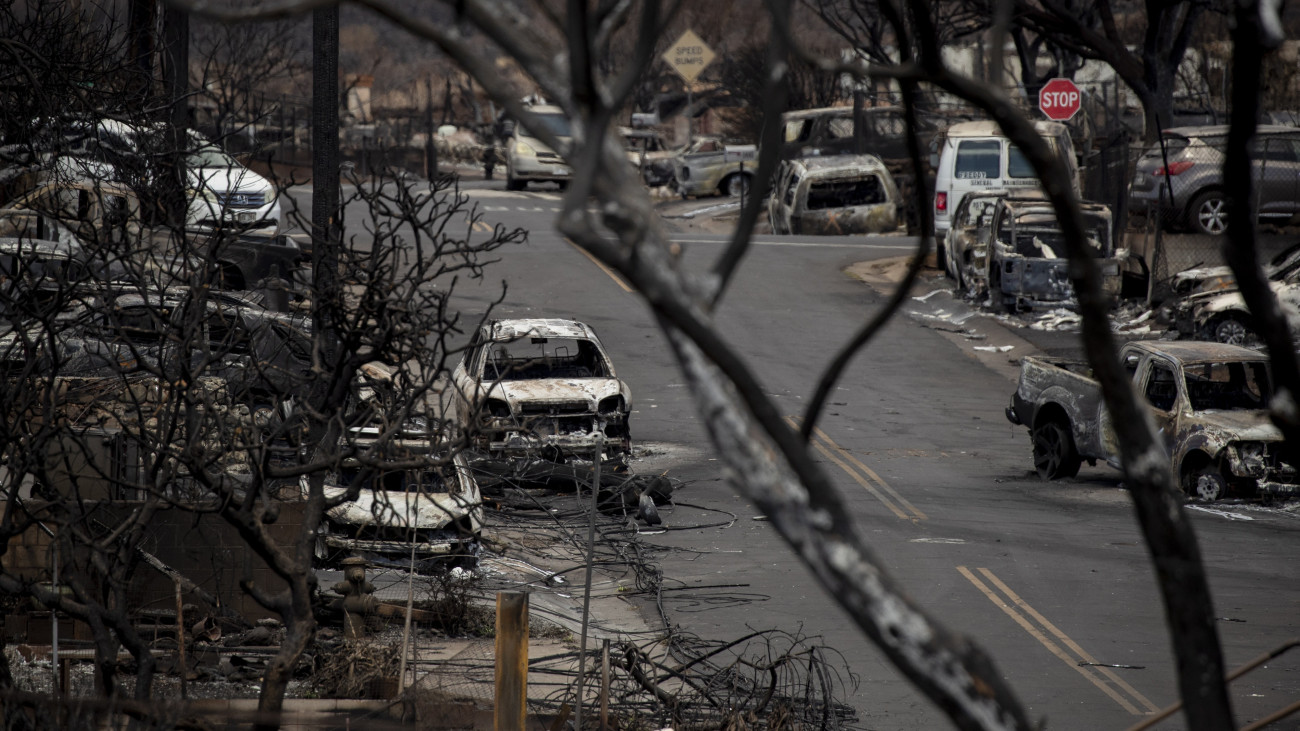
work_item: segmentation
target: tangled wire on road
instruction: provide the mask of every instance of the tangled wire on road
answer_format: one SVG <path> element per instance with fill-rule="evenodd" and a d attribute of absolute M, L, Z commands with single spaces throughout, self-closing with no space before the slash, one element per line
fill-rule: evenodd
<path fill-rule="evenodd" d="M 715 641 L 670 629 L 667 634 L 648 639 L 628 639 L 611 645 L 608 702 L 620 728 L 819 729 L 854 728 L 856 711 L 838 699 L 857 682 L 841 655 L 815 638 L 774 628 L 755 630 L 735 640 Z M 665 628 L 672 627 L 664 601 L 700 604 L 751 602 L 765 597 L 742 592 L 743 584 L 665 588 L 663 572 L 654 558 L 678 549 L 645 543 L 643 534 L 731 526 L 737 516 L 693 505 L 706 519 L 685 524 L 670 519 L 648 531 L 641 526 L 640 495 L 649 494 L 673 517 L 677 508 L 688 506 L 671 499 L 684 485 L 659 477 L 653 488 L 646 477 L 603 473 L 592 566 L 601 571 L 633 574 L 636 592 L 654 603 Z M 497 469 L 479 477 L 486 499 L 499 507 L 488 520 L 529 539 L 549 558 L 566 557 L 572 564 L 549 575 L 548 579 L 586 569 L 586 529 L 593 475 L 589 465 L 532 465 L 509 471 Z M 533 711 L 557 713 L 575 704 L 577 652 L 549 657 L 531 665 L 530 672 L 559 679 L 544 700 L 529 702 Z M 588 653 L 583 707 L 593 708 L 599 688 L 600 649 Z"/>

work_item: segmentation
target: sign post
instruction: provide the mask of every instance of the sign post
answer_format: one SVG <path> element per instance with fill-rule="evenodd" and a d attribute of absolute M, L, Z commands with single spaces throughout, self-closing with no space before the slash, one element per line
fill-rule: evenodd
<path fill-rule="evenodd" d="M 1062 78 L 1056 78 L 1047 82 L 1040 91 L 1039 98 L 1040 111 L 1048 118 L 1055 121 L 1066 121 L 1070 119 L 1079 111 L 1081 104 L 1081 95 L 1079 89 L 1070 79 Z"/>
<path fill-rule="evenodd" d="M 688 98 L 687 112 L 688 130 L 688 142 L 693 136 L 690 125 L 692 98 L 691 87 L 702 72 L 715 58 L 715 54 L 693 31 L 688 29 L 661 56 L 686 83 Z"/>

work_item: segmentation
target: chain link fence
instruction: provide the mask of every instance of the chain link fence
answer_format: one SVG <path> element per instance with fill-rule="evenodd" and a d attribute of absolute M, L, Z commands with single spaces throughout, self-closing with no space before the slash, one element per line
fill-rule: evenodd
<path fill-rule="evenodd" d="M 1129 200 L 1132 235 L 1149 242 L 1148 255 L 1151 271 L 1151 301 L 1156 302 L 1178 293 L 1178 273 L 1194 268 L 1224 265 L 1223 248 L 1231 222 L 1228 216 L 1228 191 L 1222 180 L 1227 127 L 1216 126 L 1177 129 L 1164 134 L 1164 144 L 1147 147 L 1136 160 Z M 1287 229 L 1300 214 L 1300 130 L 1261 130 L 1251 147 L 1252 191 L 1250 209 L 1259 229 L 1258 243 L 1261 261 L 1268 261 L 1288 246 Z"/>

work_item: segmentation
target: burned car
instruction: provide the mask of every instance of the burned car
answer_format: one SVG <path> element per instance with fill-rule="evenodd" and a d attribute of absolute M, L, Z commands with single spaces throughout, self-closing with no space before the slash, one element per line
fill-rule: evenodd
<path fill-rule="evenodd" d="M 632 404 L 630 389 L 619 377 L 593 329 L 578 321 L 559 319 L 513 319 L 488 321 L 474 335 L 452 377 L 458 420 L 476 446 L 494 456 L 545 458 L 560 462 L 571 458 L 592 459 L 599 450 L 602 460 L 623 461 L 630 453 L 629 418 Z"/>
<path fill-rule="evenodd" d="M 773 234 L 845 235 L 893 231 L 899 226 L 899 194 L 892 177 L 879 159 L 871 155 L 838 155 L 785 161 L 780 164 L 773 192 L 768 201 L 768 212 Z"/>
<path fill-rule="evenodd" d="M 952 214 L 950 228 L 938 243 L 937 254 L 946 273 L 956 281 L 959 289 L 964 290 L 974 287 L 979 291 L 986 286 L 988 242 L 990 229 L 996 204 L 1001 199 L 1014 193 L 1005 189 L 972 192 L 965 196 Z"/>
<path fill-rule="evenodd" d="M 758 149 L 753 145 L 731 145 L 714 138 L 701 138 L 673 157 L 673 173 L 678 192 L 683 197 L 709 195 L 723 195 L 738 197 L 746 193 L 757 167 Z"/>
<path fill-rule="evenodd" d="M 1177 273 L 1174 278 L 1174 291 L 1182 296 L 1162 306 L 1159 311 L 1159 319 L 1174 326 L 1182 337 L 1214 341 L 1237 345 L 1254 344 L 1257 340 L 1252 318 L 1231 271 L 1226 267 L 1202 267 Z M 1279 253 L 1264 269 L 1270 285 L 1294 331 L 1300 330 L 1300 245 Z"/>
<path fill-rule="evenodd" d="M 1074 306 L 1076 301 L 1069 275 L 1063 235 L 1053 208 L 1039 197 L 1001 198 L 995 209 L 990 231 L 986 280 L 993 305 L 1014 312 L 1044 307 Z M 1085 226 L 1084 234 L 1102 272 L 1104 292 L 1113 298 L 1118 297 L 1122 283 L 1120 260 L 1127 257 L 1126 252 L 1115 252 L 1112 235 L 1112 218 L 1108 206 L 1092 203 L 1079 203 Z"/>
<path fill-rule="evenodd" d="M 1134 387 L 1145 398 L 1183 489 L 1192 497 L 1212 502 L 1232 492 L 1283 495 L 1300 494 L 1300 471 L 1284 460 L 1282 434 L 1267 415 L 1272 389 L 1268 356 L 1251 350 L 1224 344 L 1138 341 L 1125 344 L 1120 352 L 1121 361 L 1132 375 Z M 1030 355 L 1022 360 L 1019 384 L 1005 413 L 1010 422 L 1030 429 L 1034 466 L 1043 479 L 1073 478 L 1083 461 L 1104 461 L 1119 467 L 1119 452 L 1115 431 L 1102 401 L 1099 385 L 1086 362 Z"/>

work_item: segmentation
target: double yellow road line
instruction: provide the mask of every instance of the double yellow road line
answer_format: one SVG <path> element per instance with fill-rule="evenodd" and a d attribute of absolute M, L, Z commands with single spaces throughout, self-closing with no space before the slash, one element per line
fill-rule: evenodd
<path fill-rule="evenodd" d="M 925 520 L 927 516 L 912 504 L 853 454 L 836 443 L 820 428 L 814 427 L 812 443 L 815 449 L 852 478 L 888 509 L 898 518 L 915 522 Z M 794 429 L 798 430 L 800 421 L 797 417 L 787 417 L 787 421 Z"/>
<path fill-rule="evenodd" d="M 1136 715 L 1147 715 L 1159 711 L 1158 707 L 1124 680 L 1110 667 L 1106 667 L 1026 602 L 988 568 L 972 570 L 964 566 L 957 566 L 959 572 L 1017 624 L 1055 656 L 1099 689 L 1129 713 Z M 815 449 L 852 478 L 898 518 L 916 523 L 926 519 L 926 515 L 912 504 L 853 454 L 836 443 L 822 429 L 814 428 L 812 443 Z M 786 417 L 792 428 L 798 429 L 800 421 L 797 417 Z"/>
<path fill-rule="evenodd" d="M 989 599 L 1051 653 L 1094 685 L 1132 715 L 1145 715 L 1157 712 L 1159 708 L 1111 669 L 1103 665 L 1020 597 L 988 568 L 972 569 L 958 565 L 957 570 Z"/>

